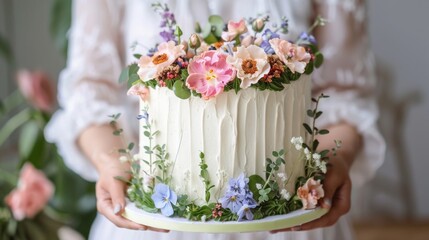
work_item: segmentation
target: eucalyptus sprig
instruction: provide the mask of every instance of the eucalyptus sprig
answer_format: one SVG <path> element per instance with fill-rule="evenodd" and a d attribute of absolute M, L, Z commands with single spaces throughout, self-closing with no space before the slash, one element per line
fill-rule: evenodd
<path fill-rule="evenodd" d="M 205 188 L 205 201 L 208 203 L 210 199 L 211 195 L 210 191 L 214 186 L 215 185 L 211 184 L 209 173 L 207 169 L 208 169 L 208 166 L 206 162 L 205 161 L 205 156 L 203 152 L 201 152 L 199 158 L 200 156 L 200 160 L 201 160 L 199 165 L 201 170 L 200 173 L 200 177 L 202 178 Z"/>

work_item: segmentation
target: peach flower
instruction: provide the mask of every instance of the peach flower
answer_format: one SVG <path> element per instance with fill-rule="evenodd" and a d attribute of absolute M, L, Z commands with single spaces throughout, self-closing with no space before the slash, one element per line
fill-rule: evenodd
<path fill-rule="evenodd" d="M 36 108 L 42 111 L 47 112 L 52 112 L 54 108 L 56 101 L 56 95 L 53 84 L 49 77 L 48 77 L 46 73 L 39 71 L 35 71 L 21 70 L 17 72 L 16 79 L 20 90 L 24 97 Z"/>
<path fill-rule="evenodd" d="M 269 41 L 272 47 L 275 52 L 279 57 L 291 71 L 293 73 L 297 72 L 300 73 L 304 73 L 306 65 L 311 60 L 311 55 L 306 51 L 304 47 L 299 46 L 278 38 L 274 38 Z"/>
<path fill-rule="evenodd" d="M 270 65 L 267 59 L 267 55 L 262 48 L 254 45 L 251 45 L 247 47 L 239 46 L 236 53 L 235 51 L 233 56 L 228 56 L 227 61 L 230 65 L 234 66 L 237 70 L 237 77 L 242 81 L 240 87 L 244 89 L 249 87 L 252 84 L 256 83 L 266 74 L 270 71 Z"/>
<path fill-rule="evenodd" d="M 147 87 L 140 83 L 136 83 L 138 84 L 134 84 L 127 92 L 127 95 L 136 95 L 138 96 L 144 101 L 148 100 L 149 94 L 149 90 Z"/>
<path fill-rule="evenodd" d="M 297 193 L 298 196 L 301 200 L 303 205 L 303 209 L 312 209 L 316 207 L 318 203 L 318 200 L 324 197 L 324 191 L 322 187 L 322 185 L 318 179 L 317 181 L 312 177 L 307 180 L 307 181 L 304 185 L 298 188 Z"/>
<path fill-rule="evenodd" d="M 147 81 L 153 79 L 166 67 L 170 65 L 180 56 L 186 55 L 183 44 L 177 45 L 174 41 L 165 42 L 161 43 L 158 47 L 158 51 L 151 57 L 145 55 L 140 58 L 138 63 L 139 69 L 137 73 L 142 81 Z"/>
<path fill-rule="evenodd" d="M 244 19 L 242 19 L 238 22 L 229 21 L 227 27 L 228 31 L 222 33 L 222 39 L 226 41 L 231 41 L 236 37 L 241 34 L 246 33 L 248 30 Z"/>
<path fill-rule="evenodd" d="M 5 199 L 6 204 L 10 207 L 14 217 L 17 220 L 22 220 L 27 217 L 30 218 L 34 217 L 38 212 L 42 210 L 52 196 L 54 191 L 54 188 L 52 184 L 45 176 L 42 172 L 34 168 L 30 163 L 26 163 L 23 167 L 21 171 L 19 180 L 17 188 L 7 195 Z"/>

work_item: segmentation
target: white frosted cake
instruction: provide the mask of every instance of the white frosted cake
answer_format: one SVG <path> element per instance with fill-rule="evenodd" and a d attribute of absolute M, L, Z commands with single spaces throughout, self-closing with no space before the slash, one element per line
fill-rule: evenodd
<path fill-rule="evenodd" d="M 248 89 L 236 93 L 232 91 L 222 94 L 211 100 L 206 100 L 196 97 L 184 100 L 177 98 L 172 91 L 166 88 L 150 89 L 150 100 L 141 103 L 141 109 L 148 108 L 149 118 L 153 128 L 161 132 L 156 136 L 152 144 L 166 144 L 170 163 L 172 167 L 172 185 L 176 193 L 187 194 L 192 199 L 203 201 L 204 197 L 204 186 L 200 176 L 200 152 L 204 152 L 206 162 L 209 168 L 211 182 L 215 184 L 211 201 L 218 201 L 225 191 L 226 186 L 229 179 L 238 177 L 241 173 L 246 173 L 248 177 L 253 174 L 264 175 L 266 167 L 265 159 L 271 156 L 271 152 L 283 149 L 291 149 L 291 138 L 295 136 L 305 136 L 305 130 L 301 124 L 307 120 L 306 109 L 310 109 L 311 95 L 311 78 L 307 75 L 303 75 L 299 80 L 292 83 L 283 90 L 279 92 Z M 285 187 L 289 192 L 294 193 L 295 178 L 304 174 L 304 161 L 296 161 L 301 153 L 297 151 L 289 151 L 285 163 L 279 171 L 292 178 Z M 144 159 L 150 159 L 145 152 L 144 146 L 149 146 L 148 140 L 144 135 L 143 121 L 141 121 L 140 150 Z M 144 171 L 149 172 L 148 164 L 141 164 Z M 160 175 L 158 170 L 154 175 Z"/>
<path fill-rule="evenodd" d="M 155 3 L 155 7 L 165 18 L 161 25 L 165 27 L 161 35 L 165 41 L 159 44 L 145 55 L 135 54 L 139 61 L 130 65 L 121 74 L 121 79 L 128 82 L 130 87 L 128 94 L 141 96 L 139 120 L 140 124 L 139 154 L 133 157 L 129 154 L 134 145 L 130 145 L 121 151 L 131 163 L 131 177 L 127 194 L 134 206 L 153 216 L 130 218 L 142 224 L 174 230 L 183 230 L 180 225 L 172 228 L 165 216 L 184 221 L 238 222 L 245 221 L 252 222 L 275 216 L 283 216 L 300 209 L 315 209 L 324 194 L 321 182 L 326 171 L 327 150 L 318 151 L 316 134 L 327 134 L 327 130 L 315 128 L 315 120 L 323 113 L 316 109 L 320 98 L 311 98 L 311 72 L 322 64 L 323 56 L 318 50 L 311 35 L 303 34 L 295 41 L 281 40 L 278 31 L 287 33 L 288 23 L 286 18 L 273 30 L 265 26 L 270 18 L 266 17 L 225 23 L 220 16 L 211 16 L 203 31 L 200 27 L 186 42 L 181 38 L 182 34 L 167 6 Z M 267 230 L 285 226 L 282 222 L 277 225 L 264 225 L 258 230 Z M 231 224 L 229 231 L 250 231 L 250 227 L 235 229 Z M 220 228 L 205 231 L 224 231 Z M 323 22 L 319 18 L 314 26 Z M 251 26 L 253 33 L 248 30 L 247 25 Z M 294 223 L 303 223 L 302 219 Z"/>

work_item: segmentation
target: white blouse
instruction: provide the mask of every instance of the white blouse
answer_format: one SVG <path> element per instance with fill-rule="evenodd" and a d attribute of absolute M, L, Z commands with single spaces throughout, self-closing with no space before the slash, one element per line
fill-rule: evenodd
<path fill-rule="evenodd" d="M 362 0 L 192 0 L 166 0 L 186 36 L 193 32 L 193 23 L 198 20 L 203 26 L 210 14 L 220 14 L 225 19 L 239 20 L 243 17 L 254 17 L 260 14 L 269 14 L 272 22 L 279 22 L 280 17 L 285 16 L 289 19 L 290 31 L 288 39 L 293 39 L 308 28 L 317 13 L 330 21 L 328 25 L 319 28 L 316 34 L 325 57 L 324 67 L 315 72 L 313 79 L 314 94 L 322 92 L 330 96 L 321 105 L 321 109 L 324 113 L 319 122 L 320 126 L 346 121 L 356 126 L 364 141 L 364 147 L 351 169 L 351 176 L 354 185 L 360 185 L 372 177 L 383 161 L 385 144 L 376 126 L 378 114 L 374 93 L 375 84 L 374 71 L 374 60 L 369 48 L 366 26 L 366 8 Z M 69 49 L 67 65 L 61 74 L 59 84 L 59 101 L 61 108 L 54 115 L 45 132 L 48 141 L 55 142 L 67 165 L 86 179 L 95 181 L 98 176 L 95 168 L 77 147 L 76 140 L 82 130 L 93 124 L 109 123 L 108 115 L 122 113 L 121 121 L 130 122 L 137 114 L 137 98 L 127 97 L 125 86 L 118 84 L 118 77 L 123 66 L 134 61 L 133 53 L 137 52 L 144 53 L 157 42 L 161 42 L 158 26 L 161 18 L 151 8 L 152 0 L 74 0 L 73 5 L 73 19 L 69 39 Z M 352 235 L 344 217 L 333 227 L 305 232 L 272 234 L 264 233 L 216 235 L 210 234 L 203 235 L 175 232 L 167 234 L 119 229 L 100 215 L 94 224 L 92 234 L 92 239 L 238 239 L 244 237 L 243 239 L 351 239 Z M 122 124 L 128 137 L 137 141 L 138 123 L 126 125 Z"/>

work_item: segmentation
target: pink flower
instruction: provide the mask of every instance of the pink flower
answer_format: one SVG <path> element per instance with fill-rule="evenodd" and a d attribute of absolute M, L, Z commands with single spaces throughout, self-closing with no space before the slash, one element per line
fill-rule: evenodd
<path fill-rule="evenodd" d="M 142 81 L 147 81 L 153 79 L 166 67 L 170 65 L 180 56 L 186 55 L 185 51 L 183 50 L 184 46 L 180 44 L 181 45 L 176 45 L 175 41 L 165 42 L 161 43 L 158 47 L 158 51 L 151 57 L 147 56 L 143 56 L 140 58 L 138 63 L 139 69 L 137 73 Z"/>
<path fill-rule="evenodd" d="M 56 95 L 53 84 L 49 77 L 48 77 L 46 73 L 39 71 L 35 71 L 21 70 L 17 72 L 16 79 L 20 90 L 23 95 L 35 108 L 45 112 L 52 112 L 54 108 L 56 101 L 55 99 Z"/>
<path fill-rule="evenodd" d="M 8 194 L 5 199 L 6 204 L 11 208 L 14 218 L 18 220 L 21 220 L 27 217 L 30 218 L 34 217 L 39 211 L 43 209 L 46 204 L 53 194 L 54 188 L 52 184 L 45 176 L 42 172 L 36 169 L 31 165 L 31 164 L 27 163 L 23 166 L 21 171 L 19 180 L 17 188 Z"/>
<path fill-rule="evenodd" d="M 195 90 L 199 93 L 201 93 L 204 99 L 208 99 L 217 95 L 222 92 L 224 88 L 227 83 L 234 79 L 235 75 L 235 70 L 231 66 L 226 63 L 227 54 L 217 51 L 207 51 L 197 56 L 189 63 L 188 70 L 189 75 L 186 80 L 186 84 L 191 90 Z"/>
<path fill-rule="evenodd" d="M 149 95 L 149 91 L 147 87 L 140 83 L 138 83 L 134 85 L 128 90 L 127 95 L 136 95 L 138 96 L 144 101 L 148 100 Z"/>
<path fill-rule="evenodd" d="M 316 207 L 319 199 L 324 197 L 324 191 L 320 182 L 320 180 L 315 181 L 313 177 L 308 179 L 306 183 L 302 186 L 298 188 L 297 193 L 298 196 L 301 200 L 303 205 L 303 209 L 312 209 Z"/>
<path fill-rule="evenodd" d="M 266 74 L 270 72 L 270 66 L 267 55 L 262 48 L 254 45 L 251 45 L 247 47 L 238 47 L 233 56 L 228 56 L 227 61 L 230 65 L 234 66 L 237 70 L 237 77 L 242 80 L 240 87 L 244 89 L 249 87 L 252 84 L 256 83 Z"/>
<path fill-rule="evenodd" d="M 248 31 L 246 24 L 244 19 L 242 19 L 238 22 L 229 21 L 228 24 L 228 31 L 222 33 L 222 39 L 224 39 L 226 41 L 232 41 L 235 37 Z"/>
<path fill-rule="evenodd" d="M 305 48 L 291 43 L 285 40 L 282 40 L 278 38 L 274 38 L 269 41 L 272 47 L 275 52 L 279 57 L 291 71 L 291 72 L 296 73 L 294 72 L 303 73 L 305 70 L 306 64 L 310 61 L 311 55 L 307 52 L 306 52 Z"/>

